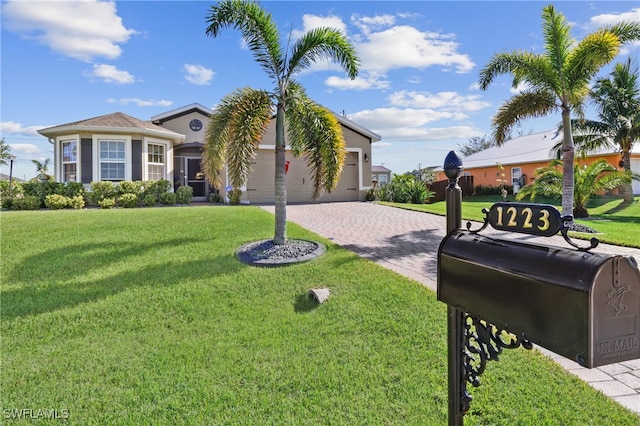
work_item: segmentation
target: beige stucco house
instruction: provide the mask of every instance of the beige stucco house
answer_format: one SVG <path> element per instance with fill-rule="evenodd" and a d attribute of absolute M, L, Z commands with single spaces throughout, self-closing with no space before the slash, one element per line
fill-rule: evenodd
<path fill-rule="evenodd" d="M 173 182 L 175 188 L 186 184 L 193 188 L 194 201 L 206 201 L 213 190 L 224 193 L 227 183 L 221 188 L 211 188 L 200 168 L 201 154 L 205 133 L 212 110 L 195 103 L 153 116 L 148 122 L 119 112 L 38 130 L 54 145 L 54 175 L 57 182 L 79 181 L 88 186 L 93 181 L 153 180 L 164 179 Z M 335 114 L 342 127 L 348 153 L 341 178 L 335 190 L 322 196 L 319 201 L 355 201 L 364 200 L 364 192 L 372 186 L 371 144 L 380 140 L 380 136 L 344 117 Z M 274 203 L 275 148 L 275 120 L 273 120 L 260 146 L 243 192 L 243 202 L 262 204 Z M 289 203 L 311 202 L 312 182 L 304 157 L 297 158 L 287 149 L 287 199 Z"/>

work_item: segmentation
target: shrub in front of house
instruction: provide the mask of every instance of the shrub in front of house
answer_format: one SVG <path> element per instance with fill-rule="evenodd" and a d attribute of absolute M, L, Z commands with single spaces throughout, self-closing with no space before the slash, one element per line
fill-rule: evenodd
<path fill-rule="evenodd" d="M 192 200 L 193 193 L 193 189 L 192 187 L 187 185 L 188 186 L 180 186 L 176 191 L 176 200 L 178 204 L 190 204 Z"/>
<path fill-rule="evenodd" d="M 172 205 L 176 204 L 176 194 L 171 192 L 164 192 L 159 195 L 159 200 L 162 205 Z"/>
<path fill-rule="evenodd" d="M 130 193 L 126 193 L 121 195 L 118 199 L 118 204 L 123 207 L 126 208 L 132 208 L 137 206 L 138 204 L 138 198 L 136 194 Z"/>
<path fill-rule="evenodd" d="M 232 205 L 240 205 L 242 192 L 240 189 L 233 189 L 233 190 L 229 192 L 229 203 Z"/>
<path fill-rule="evenodd" d="M 81 182 L 69 182 L 65 184 L 60 195 L 64 195 L 69 198 L 72 199 L 78 196 L 84 196 L 85 192 L 86 192 L 84 186 Z"/>
<path fill-rule="evenodd" d="M 479 195 L 477 196 L 486 195 L 502 195 L 502 189 L 504 188 L 509 194 L 513 194 L 513 187 L 508 185 L 499 186 L 477 185 L 473 187 L 474 189 L 473 195 Z"/>
<path fill-rule="evenodd" d="M 82 209 L 85 205 L 85 200 L 83 195 L 78 195 L 76 196 L 68 199 L 68 206 L 74 209 Z"/>
<path fill-rule="evenodd" d="M 209 197 L 209 201 L 212 203 L 220 203 L 224 202 L 223 198 L 222 197 L 219 193 L 211 193 Z"/>
<path fill-rule="evenodd" d="M 65 184 L 63 183 L 51 181 L 29 181 L 22 184 L 25 196 L 33 196 L 38 198 L 41 207 L 45 207 L 46 197 L 55 194 L 64 195 L 65 188 Z"/>
<path fill-rule="evenodd" d="M 144 194 L 154 194 L 158 201 L 161 194 L 169 192 L 171 188 L 171 183 L 167 180 L 159 180 L 153 181 L 145 182 L 144 187 Z"/>
<path fill-rule="evenodd" d="M 45 197 L 45 207 L 56 210 L 58 209 L 62 209 L 66 208 L 69 204 L 70 199 L 64 195 L 56 194 L 50 194 Z"/>
<path fill-rule="evenodd" d="M 110 209 L 116 206 L 115 198 L 105 198 L 101 200 L 96 203 L 103 209 Z"/>
<path fill-rule="evenodd" d="M 416 204 L 424 204 L 428 198 L 433 197 L 434 193 L 428 190 L 425 183 L 421 181 L 413 181 L 407 183 L 407 192 L 409 196 L 411 203 Z"/>
<path fill-rule="evenodd" d="M 90 187 L 91 185 L 90 199 L 92 202 L 97 204 L 101 206 L 100 202 L 107 199 L 113 199 L 117 194 L 117 189 L 113 182 L 109 181 L 97 181 L 95 182 L 91 182 Z"/>
<path fill-rule="evenodd" d="M 365 193 L 365 201 L 374 201 L 377 199 L 379 199 L 378 192 L 379 192 L 379 188 L 369 188 Z"/>
<path fill-rule="evenodd" d="M 118 184 L 117 190 L 119 195 L 128 194 L 133 194 L 139 197 L 144 193 L 144 187 L 143 182 L 139 181 L 123 181 Z"/>
<path fill-rule="evenodd" d="M 153 194 L 149 193 L 149 194 L 144 195 L 142 201 L 145 207 L 151 207 L 155 206 L 157 201 L 156 198 L 155 194 Z"/>
<path fill-rule="evenodd" d="M 25 195 L 27 196 L 16 198 L 11 198 L 11 210 L 38 210 L 41 206 L 39 197 L 31 195 Z"/>
<path fill-rule="evenodd" d="M 9 199 L 9 180 L 0 180 L 0 200 L 4 201 L 5 199 Z M 16 181 L 17 180 L 12 180 L 11 197 L 16 197 L 21 196 L 24 192 L 23 188 L 21 183 Z"/>

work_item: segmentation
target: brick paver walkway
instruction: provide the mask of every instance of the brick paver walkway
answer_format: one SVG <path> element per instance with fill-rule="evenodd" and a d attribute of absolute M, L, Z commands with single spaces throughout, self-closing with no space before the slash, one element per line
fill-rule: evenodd
<path fill-rule="evenodd" d="M 435 291 L 437 283 L 437 250 L 446 230 L 446 219 L 440 216 L 388 207 L 372 203 L 354 202 L 295 205 L 287 205 L 287 220 L 298 224 L 380 265 L 420 282 Z M 640 414 L 640 359 L 591 369 L 584 368 L 572 361 L 539 347 L 542 352 L 555 360 L 566 369 L 626 407 Z M 510 238 L 570 248 L 561 237 L 538 237 L 521 234 L 510 234 Z M 602 244 L 592 251 L 634 256 L 640 262 L 640 250 Z M 501 232 L 487 229 L 482 234 L 498 234 Z M 262 206 L 266 211 L 274 212 L 273 206 Z"/>

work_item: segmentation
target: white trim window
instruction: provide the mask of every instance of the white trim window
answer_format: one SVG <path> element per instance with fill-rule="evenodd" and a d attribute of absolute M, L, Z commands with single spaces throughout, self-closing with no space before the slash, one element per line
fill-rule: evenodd
<path fill-rule="evenodd" d="M 61 149 L 62 169 L 62 182 L 76 182 L 78 179 L 78 142 L 75 140 L 62 140 L 60 145 Z"/>
<path fill-rule="evenodd" d="M 126 179 L 126 175 L 125 171 L 126 167 L 126 140 L 112 139 L 101 139 L 98 141 L 99 151 L 99 166 L 100 180 L 107 181 L 122 181 Z"/>
<path fill-rule="evenodd" d="M 166 178 L 166 147 L 164 144 L 148 143 L 147 146 L 147 179 L 152 181 L 164 179 Z"/>

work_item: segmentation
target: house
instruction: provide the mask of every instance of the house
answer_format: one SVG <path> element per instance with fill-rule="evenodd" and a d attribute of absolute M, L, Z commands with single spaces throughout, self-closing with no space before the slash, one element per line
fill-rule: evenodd
<path fill-rule="evenodd" d="M 381 186 L 391 182 L 391 170 L 383 166 L 372 166 L 372 181 L 374 186 L 378 185 Z"/>
<path fill-rule="evenodd" d="M 214 111 L 197 103 L 193 103 L 152 117 L 146 121 L 118 112 L 38 130 L 54 145 L 54 175 L 57 182 L 79 181 L 88 186 L 92 181 L 154 180 L 165 179 L 173 182 L 175 188 L 182 185 L 192 186 L 194 201 L 207 201 L 211 192 L 219 191 L 224 193 L 228 183 L 224 181 L 223 188 L 211 188 L 200 167 L 203 143 L 210 116 Z M 319 201 L 355 201 L 364 200 L 364 192 L 371 187 L 371 144 L 380 140 L 380 136 L 342 116 L 335 114 L 342 127 L 348 153 L 341 178 L 335 191 L 324 194 Z M 274 184 L 275 168 L 275 119 L 273 119 L 261 143 L 246 184 L 243 188 L 243 201 L 249 203 L 273 203 L 275 198 Z M 312 191 L 312 180 L 304 157 L 294 157 L 291 151 L 287 149 L 287 202 L 309 202 Z"/>
<path fill-rule="evenodd" d="M 562 141 L 562 132 L 553 130 L 521 136 L 509 140 L 499 147 L 495 146 L 462 158 L 463 168 L 462 175 L 473 176 L 474 185 L 491 186 L 500 186 L 502 181 L 505 185 L 514 186 L 514 192 L 518 192 L 521 187 L 531 182 L 535 177 L 534 173 L 536 169 L 547 166 L 550 160 L 556 156 L 552 148 Z M 603 158 L 619 169 L 621 158 L 620 152 L 614 152 L 607 149 L 588 155 L 586 159 L 580 160 L 587 164 Z M 636 143 L 631 158 L 631 168 L 633 173 L 640 174 L 640 147 Z M 640 194 L 640 182 L 633 181 L 633 194 Z M 438 179 L 447 179 L 441 171 Z M 579 160 L 578 153 L 575 160 Z"/>

